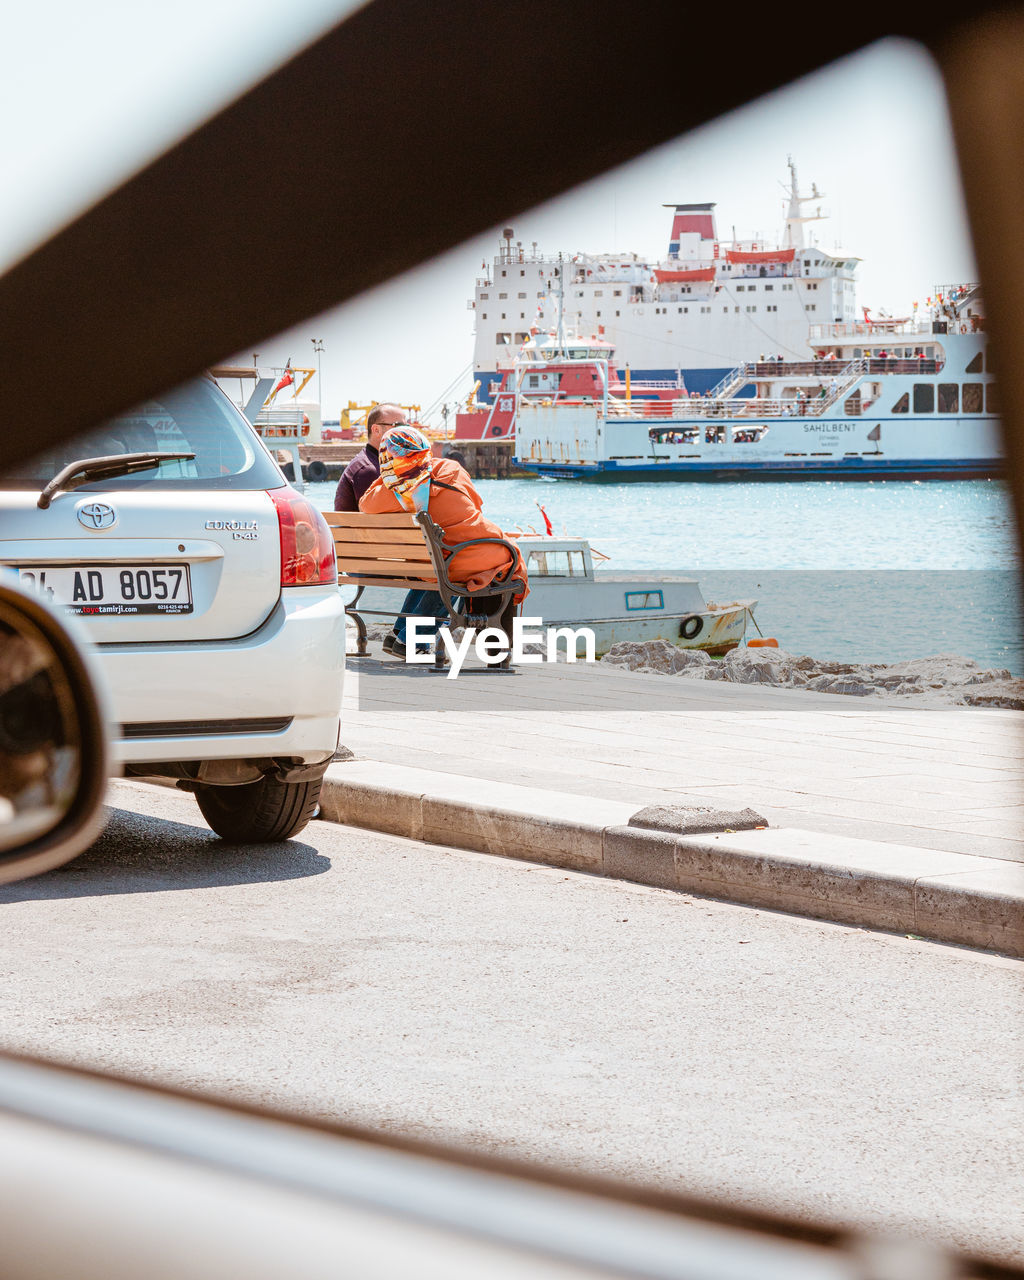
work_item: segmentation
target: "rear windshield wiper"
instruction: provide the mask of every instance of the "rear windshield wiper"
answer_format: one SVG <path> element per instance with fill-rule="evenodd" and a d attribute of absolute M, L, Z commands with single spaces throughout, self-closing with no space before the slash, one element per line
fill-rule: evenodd
<path fill-rule="evenodd" d="M 161 462 L 175 460 L 191 460 L 195 458 L 195 453 L 173 453 L 139 452 L 82 459 L 74 462 L 65 467 L 45 485 L 39 496 L 37 507 L 43 509 L 48 508 L 54 495 L 60 491 L 70 491 L 90 482 L 114 478 L 157 467 Z"/>

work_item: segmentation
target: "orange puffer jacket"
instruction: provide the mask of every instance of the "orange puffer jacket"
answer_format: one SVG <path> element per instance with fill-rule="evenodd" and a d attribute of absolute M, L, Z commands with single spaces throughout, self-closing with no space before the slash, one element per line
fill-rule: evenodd
<path fill-rule="evenodd" d="M 460 464 L 450 459 L 435 459 L 433 466 L 428 513 L 444 531 L 444 545 L 450 548 L 462 542 L 485 537 L 506 537 L 514 540 L 515 535 L 505 533 L 495 524 L 482 515 L 482 501 L 468 474 Z M 507 550 L 494 544 L 483 544 L 460 552 L 448 562 L 450 580 L 464 584 L 475 592 L 484 592 L 496 575 L 508 568 L 510 562 Z M 404 509 L 382 479 L 377 479 L 359 499 L 359 509 L 366 513 L 379 514 L 397 512 Z M 514 575 L 526 582 L 526 570 L 521 554 L 517 548 Z M 514 599 L 518 605 L 528 593 L 528 588 Z"/>

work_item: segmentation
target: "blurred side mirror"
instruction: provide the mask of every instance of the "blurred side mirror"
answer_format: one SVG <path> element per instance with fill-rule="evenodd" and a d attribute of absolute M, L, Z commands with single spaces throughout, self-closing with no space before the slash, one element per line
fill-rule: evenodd
<path fill-rule="evenodd" d="M 84 849 L 103 826 L 102 802 L 108 778 L 107 701 L 98 671 L 68 623 L 47 604 L 21 586 L 13 573 L 0 572 L 0 883 L 39 873 L 68 861 Z"/>

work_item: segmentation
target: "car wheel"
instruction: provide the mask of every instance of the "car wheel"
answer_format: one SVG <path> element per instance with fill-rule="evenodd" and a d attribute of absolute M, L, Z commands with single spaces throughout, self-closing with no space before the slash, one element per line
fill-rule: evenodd
<path fill-rule="evenodd" d="M 198 786 L 195 795 L 200 809 L 209 826 L 224 839 L 236 843 L 261 843 L 288 839 L 303 829 L 316 813 L 323 780 L 287 783 L 264 777 L 258 782 L 241 786 Z"/>

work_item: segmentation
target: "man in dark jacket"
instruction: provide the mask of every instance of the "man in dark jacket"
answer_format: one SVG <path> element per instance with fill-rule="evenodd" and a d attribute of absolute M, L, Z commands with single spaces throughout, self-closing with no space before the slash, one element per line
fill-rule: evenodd
<path fill-rule="evenodd" d="M 367 445 L 349 461 L 337 485 L 333 510 L 354 512 L 359 510 L 359 498 L 380 475 L 379 446 L 384 432 L 394 425 L 408 425 L 407 416 L 400 406 L 389 403 L 381 403 L 372 408 L 367 417 Z"/>

